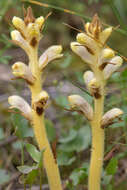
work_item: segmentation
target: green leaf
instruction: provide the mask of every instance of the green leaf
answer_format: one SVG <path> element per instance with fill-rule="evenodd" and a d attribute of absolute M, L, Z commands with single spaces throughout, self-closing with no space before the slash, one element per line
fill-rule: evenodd
<path fill-rule="evenodd" d="M 106 173 L 109 175 L 114 175 L 116 173 L 118 165 L 118 159 L 114 157 L 113 157 L 108 164 L 106 168 Z"/>
<path fill-rule="evenodd" d="M 84 126 L 86 127 L 83 127 L 79 129 L 76 137 L 71 141 L 67 143 L 64 143 L 59 146 L 59 149 L 65 152 L 72 152 L 74 151 L 79 152 L 86 149 L 90 145 L 91 137 L 90 128 L 88 126 Z"/>
<path fill-rule="evenodd" d="M 38 175 L 38 170 L 34 169 L 36 170 L 33 170 L 29 173 L 28 174 L 25 180 L 25 184 L 30 184 L 31 185 L 35 182 L 36 178 Z"/>
<path fill-rule="evenodd" d="M 71 165 L 76 159 L 76 157 L 74 156 L 72 156 L 72 154 L 66 152 L 60 151 L 59 151 L 57 155 L 57 161 L 58 165 L 63 166 Z"/>
<path fill-rule="evenodd" d="M 13 114 L 11 118 L 11 119 L 16 131 L 16 135 L 20 138 L 31 137 L 35 136 L 33 134 L 33 132 L 32 128 L 29 127 L 29 123 L 28 122 L 25 118 L 18 114 Z"/>
<path fill-rule="evenodd" d="M 25 145 L 28 152 L 35 162 L 39 163 L 39 162 L 41 158 L 41 152 L 39 152 L 35 146 L 31 144 L 28 143 Z"/>
<path fill-rule="evenodd" d="M 108 185 L 109 185 L 112 179 L 112 175 L 107 175 L 106 171 L 103 170 L 102 175 L 102 184 L 107 186 Z"/>
<path fill-rule="evenodd" d="M 47 135 L 50 142 L 53 142 L 56 138 L 56 131 L 55 127 L 54 127 L 52 122 L 50 120 L 46 119 L 45 122 Z"/>
<path fill-rule="evenodd" d="M 84 181 L 88 176 L 88 165 L 85 166 L 80 168 L 75 169 L 70 176 L 70 180 L 71 179 L 74 186 L 75 186 L 81 183 L 84 183 Z"/>
<path fill-rule="evenodd" d="M 1 185 L 9 181 L 10 180 L 10 176 L 7 172 L 6 170 L 2 169 L 0 169 L 0 185 Z"/>
<path fill-rule="evenodd" d="M 66 136 L 62 138 L 59 139 L 59 142 L 62 143 L 67 143 L 73 140 L 77 135 L 77 131 L 73 129 L 70 129 L 70 130 Z"/>
<path fill-rule="evenodd" d="M 22 166 L 18 166 L 17 168 L 21 173 L 26 174 L 30 173 L 32 170 L 36 170 L 38 167 L 38 165 L 32 166 L 24 165 Z"/>

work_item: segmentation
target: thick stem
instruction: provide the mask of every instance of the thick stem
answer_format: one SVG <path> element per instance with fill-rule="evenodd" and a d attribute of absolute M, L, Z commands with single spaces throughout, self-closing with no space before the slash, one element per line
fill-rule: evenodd
<path fill-rule="evenodd" d="M 97 99 L 94 100 L 95 106 L 94 114 L 94 118 L 92 122 L 91 121 L 92 133 L 92 145 L 91 160 L 90 164 L 89 179 L 89 190 L 100 190 L 101 176 L 103 163 L 104 149 L 104 129 L 101 128 L 100 123 L 102 117 L 104 104 L 104 94 L 101 98 Z"/>
<path fill-rule="evenodd" d="M 44 115 L 38 115 L 38 114 L 34 109 L 33 112 L 33 126 L 35 137 L 39 146 L 40 150 L 45 149 L 44 154 L 43 160 L 44 162 L 44 167 L 45 167 L 48 179 L 50 190 L 62 190 L 62 188 L 60 176 L 58 166 L 56 161 L 54 158 L 47 136 L 44 121 Z M 33 105 L 34 100 L 37 95 L 42 91 L 42 87 L 41 72 L 39 71 L 38 64 L 38 60 L 37 51 L 34 50 L 29 58 L 30 60 L 30 66 L 32 73 L 36 79 L 34 85 L 31 85 L 30 88 L 32 96 L 32 100 L 31 104 Z"/>

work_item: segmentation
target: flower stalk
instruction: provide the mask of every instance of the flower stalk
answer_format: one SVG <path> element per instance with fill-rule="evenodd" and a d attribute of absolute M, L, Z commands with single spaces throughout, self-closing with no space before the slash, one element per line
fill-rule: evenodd
<path fill-rule="evenodd" d="M 91 157 L 89 173 L 88 186 L 89 190 L 101 190 L 101 177 L 103 164 L 104 150 L 104 129 L 108 126 L 114 122 L 114 119 L 120 117 L 123 113 L 120 109 L 116 108 L 107 112 L 107 113 L 103 115 L 104 109 L 105 88 L 107 81 L 114 71 L 115 72 L 121 66 L 122 62 L 122 58 L 119 56 L 115 56 L 115 52 L 106 45 L 107 40 L 111 34 L 112 28 L 110 27 L 103 30 L 99 19 L 97 15 L 95 15 L 91 23 L 85 23 L 85 28 L 86 32 L 77 34 L 77 42 L 71 42 L 71 48 L 73 52 L 80 56 L 83 61 L 88 64 L 92 71 L 86 71 L 84 74 L 84 79 L 86 86 L 94 100 L 94 110 L 87 102 L 87 108 L 82 106 L 84 101 L 80 99 L 80 105 L 79 102 L 79 97 L 77 100 L 77 95 L 72 95 L 68 98 L 72 111 L 74 106 L 74 102 L 76 102 L 77 107 L 76 111 L 85 112 L 84 116 L 87 118 L 90 123 L 92 132 L 92 140 Z M 92 110 L 89 113 L 88 110 Z M 75 96 L 75 101 L 73 100 Z"/>
<path fill-rule="evenodd" d="M 52 46 L 41 55 L 40 60 L 38 57 L 38 48 L 39 42 L 42 36 L 41 33 L 42 27 L 43 29 L 45 19 L 42 16 L 36 19 L 34 17 L 32 13 L 32 9 L 29 7 L 26 12 L 24 9 L 24 20 L 17 17 L 14 17 L 12 21 L 14 26 L 17 29 L 11 32 L 12 40 L 23 49 L 24 49 L 27 54 L 29 58 L 29 62 L 28 66 L 21 62 L 15 63 L 12 67 L 13 73 L 16 78 L 20 78 L 24 79 L 27 83 L 31 92 L 31 108 L 21 97 L 17 96 L 13 96 L 9 97 L 9 102 L 12 108 L 18 108 L 25 117 L 30 120 L 33 127 L 34 133 L 40 150 L 45 149 L 43 158 L 44 166 L 46 170 L 47 175 L 50 189 L 53 190 L 62 190 L 61 180 L 58 167 L 57 162 L 53 155 L 47 136 L 44 121 L 44 111 L 46 108 L 46 104 L 49 98 L 49 96 L 47 92 L 43 90 L 43 85 L 42 78 L 43 70 L 48 63 L 54 59 L 62 57 L 61 50 L 62 52 L 62 47 L 58 45 L 59 46 Z"/>

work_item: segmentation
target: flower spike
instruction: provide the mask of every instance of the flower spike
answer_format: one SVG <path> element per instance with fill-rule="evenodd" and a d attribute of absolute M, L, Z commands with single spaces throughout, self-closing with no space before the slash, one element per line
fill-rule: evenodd
<path fill-rule="evenodd" d="M 61 182 L 60 175 L 57 163 L 56 158 L 53 153 L 48 140 L 44 120 L 44 113 L 49 96 L 47 92 L 43 90 L 43 85 L 42 72 L 49 62 L 55 59 L 63 57 L 62 50 L 62 46 L 58 45 L 59 46 L 52 46 L 47 49 L 40 57 L 38 57 L 39 43 L 42 37 L 42 30 L 47 17 L 45 18 L 42 16 L 35 18 L 32 12 L 31 7 L 28 7 L 26 11 L 24 8 L 24 19 L 19 18 L 17 17 L 13 17 L 12 22 L 15 28 L 11 33 L 12 40 L 25 51 L 28 56 L 29 60 L 28 65 L 26 65 L 22 62 L 16 62 L 12 67 L 13 74 L 15 75 L 16 79 L 19 78 L 25 79 L 31 92 L 31 101 L 32 109 L 22 98 L 18 96 L 11 96 L 8 100 L 11 105 L 11 108 L 18 108 L 24 116 L 30 120 L 33 127 L 34 133 L 40 150 L 45 149 L 43 156 L 44 167 L 46 171 L 49 183 L 50 190 L 62 190 L 62 186 Z M 54 175 L 51 173 L 54 172 Z"/>
<path fill-rule="evenodd" d="M 83 75 L 86 86 L 90 93 L 93 97 L 94 101 L 94 111 L 88 103 L 81 97 L 77 95 L 73 95 L 68 97 L 72 109 L 74 109 L 82 111 L 89 121 L 91 125 L 92 133 L 92 147 L 90 167 L 90 171 L 88 183 L 88 190 L 100 190 L 101 188 L 100 183 L 101 185 L 101 177 L 103 161 L 104 151 L 104 128 L 112 123 L 114 119 L 118 117 L 123 113 L 120 109 L 116 108 L 112 109 L 103 116 L 104 106 L 105 88 L 107 81 L 114 72 L 118 70 L 118 68 L 122 65 L 123 59 L 119 56 L 115 55 L 115 51 L 114 51 L 106 45 L 106 42 L 110 36 L 112 32 L 112 27 L 109 27 L 103 30 L 100 20 L 99 20 L 97 14 L 93 17 L 92 21 L 85 24 L 85 32 L 78 33 L 76 38 L 77 42 L 72 42 L 71 47 L 72 51 L 78 55 L 84 62 L 88 64 L 92 71 L 86 71 Z"/>

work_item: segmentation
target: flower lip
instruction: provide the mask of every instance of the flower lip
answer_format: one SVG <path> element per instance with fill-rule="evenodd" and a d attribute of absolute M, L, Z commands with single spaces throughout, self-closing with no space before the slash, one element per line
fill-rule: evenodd
<path fill-rule="evenodd" d="M 123 113 L 124 112 L 120 109 L 118 108 L 114 108 L 105 113 L 103 117 L 102 118 L 101 123 L 101 127 L 104 128 L 112 124 L 113 124 L 113 120 L 120 117 Z"/>
<path fill-rule="evenodd" d="M 39 67 L 41 71 L 49 62 L 50 62 L 54 60 L 62 57 L 64 55 L 60 53 L 62 52 L 62 46 L 60 45 L 54 45 L 50 47 L 40 56 L 39 61 Z"/>
<path fill-rule="evenodd" d="M 93 118 L 93 110 L 91 106 L 84 98 L 79 95 L 70 95 L 69 97 L 68 95 L 68 100 L 72 109 L 72 110 L 79 111 L 81 113 L 83 113 L 88 120 L 92 120 Z"/>
<path fill-rule="evenodd" d="M 30 111 L 32 111 L 30 106 L 22 97 L 15 95 L 11 96 L 8 98 L 9 105 L 10 103 L 10 106 L 11 104 L 10 109 L 16 108 L 20 110 L 23 116 L 27 118 L 27 119 L 31 121 L 32 119 L 32 112 Z"/>
<path fill-rule="evenodd" d="M 71 48 L 74 53 L 75 53 L 79 56 L 80 56 L 83 61 L 88 63 L 91 64 L 94 62 L 94 56 L 89 53 L 88 49 L 85 48 L 87 47 L 85 47 L 81 44 L 77 42 L 72 42 L 71 44 Z"/>

